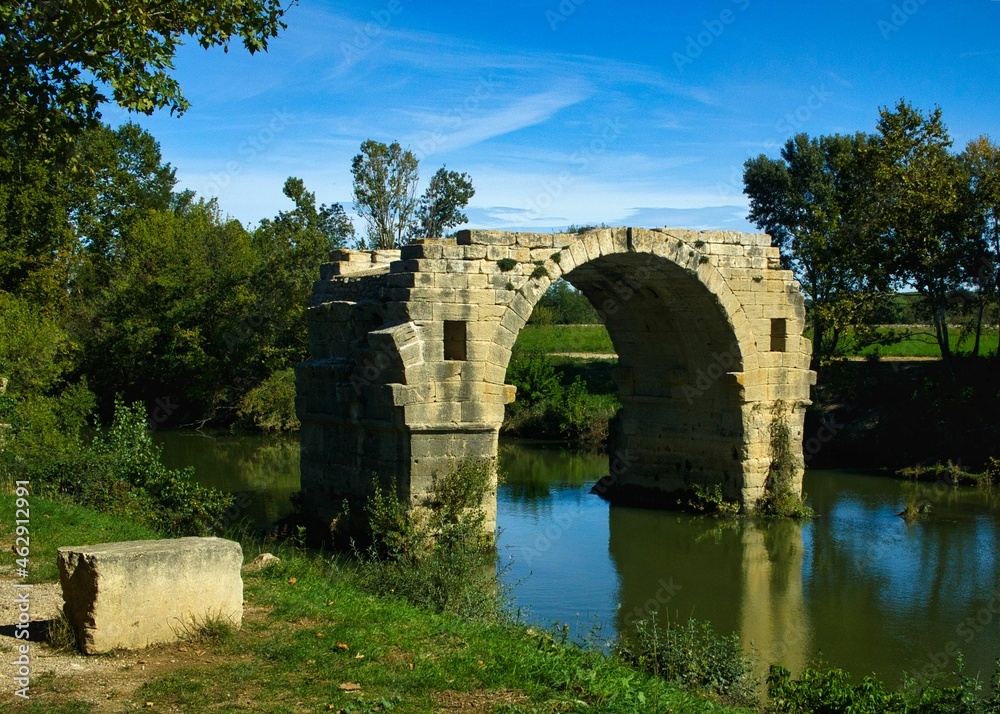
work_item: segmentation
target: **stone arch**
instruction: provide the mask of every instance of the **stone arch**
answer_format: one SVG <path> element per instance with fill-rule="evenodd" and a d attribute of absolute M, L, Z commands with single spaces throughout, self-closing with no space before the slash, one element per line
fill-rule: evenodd
<path fill-rule="evenodd" d="M 578 235 L 463 231 L 453 240 L 421 240 L 396 253 L 341 251 L 321 270 L 309 312 L 311 359 L 297 367 L 297 409 L 302 425 L 303 490 L 317 503 L 370 492 L 372 475 L 396 481 L 402 493 L 418 503 L 427 493 L 435 476 L 462 459 L 495 457 L 504 408 L 515 396 L 505 377 L 514 342 L 541 296 L 554 280 L 565 277 L 608 314 L 606 321 L 620 357 L 619 384 L 624 407 L 613 423 L 611 471 L 620 497 L 633 493 L 663 496 L 697 485 L 722 484 L 727 495 L 750 505 L 762 494 L 770 462 L 770 422 L 777 417 L 788 422 L 794 444 L 800 444 L 803 412 L 814 376 L 809 370 L 811 343 L 802 337 L 805 305 L 790 272 L 781 269 L 777 252 L 766 235 L 664 229 L 615 228 Z M 801 448 L 794 457 L 801 477 Z"/>
<path fill-rule="evenodd" d="M 744 435 L 742 374 L 757 367 L 757 341 L 743 306 L 715 264 L 684 233 L 630 229 L 622 231 L 598 231 L 587 234 L 541 263 L 544 270 L 529 278 L 508 306 L 496 330 L 494 341 L 509 350 L 546 289 L 560 277 L 580 289 L 602 316 L 620 360 L 616 379 L 623 407 L 612 422 L 608 450 L 610 479 L 600 483 L 601 496 L 649 504 L 650 495 L 674 503 L 677 492 L 720 484 L 726 497 L 738 501 L 744 496 Z"/>

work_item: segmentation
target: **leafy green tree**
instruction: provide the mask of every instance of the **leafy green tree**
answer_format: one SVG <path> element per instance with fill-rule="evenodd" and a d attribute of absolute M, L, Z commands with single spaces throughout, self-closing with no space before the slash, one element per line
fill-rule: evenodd
<path fill-rule="evenodd" d="M 418 201 L 416 195 L 418 179 L 418 160 L 412 152 L 404 149 L 396 141 L 388 145 L 368 139 L 361 146 L 361 151 L 352 161 L 353 186 L 356 211 L 367 223 L 367 239 L 358 244 L 365 249 L 395 249 L 417 237 L 442 237 L 448 229 L 464 223 L 468 220 L 462 211 L 475 192 L 470 175 L 441 168 L 432 177 L 425 192 Z"/>
<path fill-rule="evenodd" d="M 244 322 L 250 322 L 256 306 L 254 278 L 260 259 L 248 233 L 237 221 L 222 219 L 215 202 L 181 200 L 169 211 L 149 211 L 121 237 L 106 287 L 88 300 L 87 322 L 80 330 L 84 342 L 85 370 L 107 411 L 118 393 L 130 401 L 141 400 L 151 405 L 157 399 L 169 399 L 177 405 L 173 418 L 210 419 L 220 410 L 233 407 L 239 396 L 267 375 L 258 358 L 260 338 L 253 327 L 243 330 Z"/>
<path fill-rule="evenodd" d="M 972 182 L 966 167 L 950 150 L 952 143 L 938 107 L 926 115 L 901 99 L 895 109 L 881 108 L 873 148 L 874 167 L 865 204 L 872 224 L 890 248 L 894 272 L 904 284 L 910 285 L 920 293 L 931 316 L 943 359 L 950 360 L 948 310 L 951 298 L 967 281 L 973 272 L 978 252 L 978 242 L 974 232 L 973 200 L 970 195 Z"/>
<path fill-rule="evenodd" d="M 978 355 L 984 312 L 988 303 L 992 303 L 996 309 L 1000 309 L 1000 213 L 1000 146 L 993 144 L 987 136 L 981 136 L 968 144 L 962 155 L 970 179 L 974 206 L 974 227 L 980 238 L 980 257 L 971 279 L 978 291 L 977 318 L 975 328 L 976 337 L 973 354 Z M 1000 349 L 996 355 L 1000 359 Z"/>
<path fill-rule="evenodd" d="M 417 205 L 416 194 L 418 175 L 418 158 L 409 150 L 404 150 L 397 141 L 389 145 L 371 140 L 367 140 L 361 144 L 361 151 L 352 161 L 353 186 L 356 210 L 368 225 L 368 238 L 367 247 L 374 249 L 392 249 L 403 245 L 408 232 L 412 229 L 412 218 Z"/>
<path fill-rule="evenodd" d="M 6 128 L 10 124 L 0 123 L 0 289 L 31 299 L 39 309 L 61 309 L 67 298 L 67 284 L 77 260 L 74 237 L 67 220 L 68 199 L 61 176 L 48 162 L 24 150 Z"/>
<path fill-rule="evenodd" d="M 33 303 L 0 290 L 0 383 L 6 384 L 10 393 L 46 393 L 59 385 L 64 373 L 71 365 L 72 344 L 66 332 L 56 320 L 39 312 Z"/>
<path fill-rule="evenodd" d="M 468 203 L 475 193 L 469 174 L 446 170 L 443 166 L 432 177 L 427 189 L 420 199 L 416 214 L 417 227 L 415 232 L 418 236 L 432 238 L 443 237 L 448 229 L 465 223 L 469 220 L 462 210 Z"/>
<path fill-rule="evenodd" d="M 794 272 L 810 302 L 810 318 L 813 329 L 814 357 L 818 360 L 836 353 L 841 337 L 847 328 L 853 328 L 856 340 L 875 341 L 879 335 L 870 324 L 888 295 L 891 277 L 885 262 L 884 247 L 858 211 L 864 189 L 870 138 L 864 135 L 811 137 L 800 133 L 785 143 L 778 161 L 762 155 L 747 161 L 744 167 L 745 192 L 750 198 L 750 220 L 770 235 L 775 245 L 780 248 L 783 264 Z"/>
<path fill-rule="evenodd" d="M 180 115 L 189 105 L 171 72 L 176 49 L 186 36 L 193 38 L 203 47 L 221 46 L 228 49 L 231 39 L 238 36 L 249 53 L 267 49 L 268 41 L 285 28 L 282 18 L 286 10 L 281 0 L 98 0 L 16 0 L 0 5 L 0 99 L 0 122 L 24 146 L 49 151 L 62 151 L 72 139 L 100 118 L 99 107 L 108 100 L 107 90 L 117 104 L 129 110 L 148 114 L 165 107 Z"/>
<path fill-rule="evenodd" d="M 101 123 L 87 131 L 78 143 L 77 154 L 81 169 L 68 175 L 66 181 L 69 194 L 69 220 L 85 252 L 98 262 L 113 261 L 117 241 L 135 220 L 153 210 L 168 210 L 176 182 L 175 172 L 169 163 L 164 163 L 158 142 L 147 132 L 135 124 L 127 123 L 115 129 Z"/>

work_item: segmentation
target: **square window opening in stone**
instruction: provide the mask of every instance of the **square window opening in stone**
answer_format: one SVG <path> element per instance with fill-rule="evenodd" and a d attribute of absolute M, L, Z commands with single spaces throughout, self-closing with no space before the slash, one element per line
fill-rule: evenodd
<path fill-rule="evenodd" d="M 771 318 L 770 352 L 785 352 L 787 343 L 787 327 L 785 318 Z"/>
<path fill-rule="evenodd" d="M 467 339 L 466 322 L 462 321 L 450 321 L 446 320 L 444 323 L 444 360 L 459 360 L 463 361 L 467 359 Z"/>

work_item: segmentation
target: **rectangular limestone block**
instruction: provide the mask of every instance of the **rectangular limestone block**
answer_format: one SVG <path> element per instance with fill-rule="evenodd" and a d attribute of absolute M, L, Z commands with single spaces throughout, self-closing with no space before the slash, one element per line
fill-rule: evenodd
<path fill-rule="evenodd" d="M 239 628 L 243 613 L 242 552 L 240 543 L 218 538 L 189 537 L 176 539 L 120 542 L 88 546 L 67 546 L 58 549 L 58 562 L 66 617 L 76 631 L 79 643 L 87 654 L 105 653 L 117 649 L 134 649 L 177 640 L 209 620 L 223 618 Z"/>

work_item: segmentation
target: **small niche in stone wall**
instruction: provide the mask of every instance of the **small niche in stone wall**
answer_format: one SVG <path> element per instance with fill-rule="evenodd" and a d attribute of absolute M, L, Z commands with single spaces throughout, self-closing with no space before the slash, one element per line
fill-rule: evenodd
<path fill-rule="evenodd" d="M 452 321 L 446 320 L 444 323 L 444 360 L 466 360 L 467 350 L 467 342 L 466 323 L 463 321 Z"/>
<path fill-rule="evenodd" d="M 771 318 L 770 351 L 775 352 L 786 352 L 787 327 L 785 318 Z"/>

